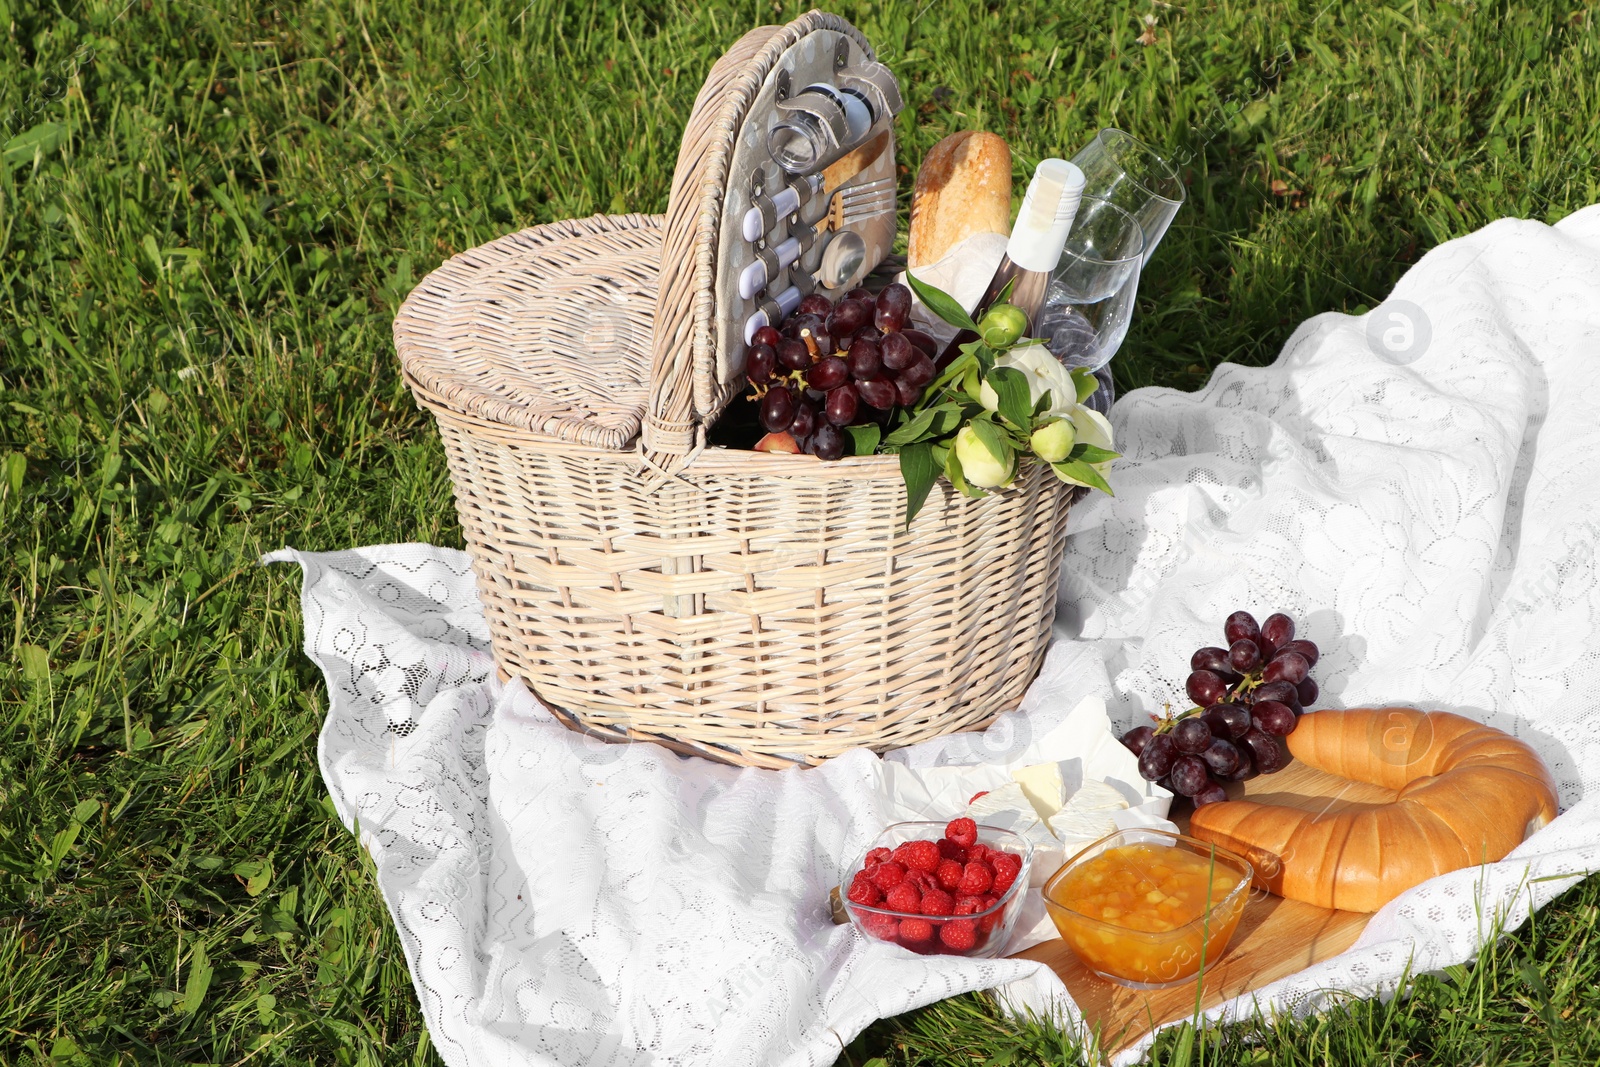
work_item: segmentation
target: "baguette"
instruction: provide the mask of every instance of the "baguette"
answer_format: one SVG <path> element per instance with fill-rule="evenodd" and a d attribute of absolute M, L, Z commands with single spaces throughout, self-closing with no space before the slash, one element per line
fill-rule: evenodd
<path fill-rule="evenodd" d="M 911 204 L 907 259 L 909 269 L 937 263 L 962 241 L 977 233 L 1010 234 L 1012 179 L 1010 150 L 1001 137 L 983 131 L 965 131 L 945 137 L 928 153 L 917 176 Z"/>

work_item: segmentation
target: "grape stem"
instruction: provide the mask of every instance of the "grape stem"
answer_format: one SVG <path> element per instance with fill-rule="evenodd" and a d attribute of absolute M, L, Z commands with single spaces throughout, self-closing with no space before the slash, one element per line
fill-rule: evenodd
<path fill-rule="evenodd" d="M 1170 732 L 1181 720 L 1203 713 L 1205 709 L 1195 706 L 1173 715 L 1171 704 L 1165 704 L 1166 715 L 1160 716 L 1152 716 L 1156 721 L 1155 732 L 1158 734 Z M 1262 669 L 1258 669 L 1247 673 L 1242 679 L 1228 690 L 1226 702 L 1248 694 L 1263 685 Z"/>
<path fill-rule="evenodd" d="M 1246 695 L 1263 685 L 1262 670 L 1248 672 L 1229 692 L 1229 698 Z"/>
<path fill-rule="evenodd" d="M 1173 714 L 1171 704 L 1164 705 L 1167 714 L 1160 716 L 1153 716 L 1157 724 L 1154 729 L 1156 734 L 1168 733 L 1181 721 L 1192 716 L 1203 713 L 1204 709 L 1197 706 L 1193 706 L 1181 712 Z"/>

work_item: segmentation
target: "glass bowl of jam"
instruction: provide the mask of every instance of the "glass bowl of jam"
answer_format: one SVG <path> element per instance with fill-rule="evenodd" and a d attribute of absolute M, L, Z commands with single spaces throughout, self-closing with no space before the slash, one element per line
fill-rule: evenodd
<path fill-rule="evenodd" d="M 1126 829 L 1102 838 L 1067 861 L 1041 888 L 1046 908 L 1061 936 L 1088 967 L 1108 980 L 1137 989 L 1161 989 L 1186 983 L 1222 957 L 1242 915 L 1254 873 L 1250 863 L 1239 854 L 1195 838 L 1151 829 Z"/>

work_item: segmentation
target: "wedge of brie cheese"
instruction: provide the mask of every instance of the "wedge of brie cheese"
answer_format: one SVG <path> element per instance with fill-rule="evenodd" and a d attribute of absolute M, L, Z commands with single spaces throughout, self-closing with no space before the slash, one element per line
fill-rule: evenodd
<path fill-rule="evenodd" d="M 1009 831 L 1028 840 L 1036 850 L 1057 847 L 1058 841 L 1028 799 L 1021 785 L 1016 782 L 1009 782 L 990 791 L 970 802 L 962 814 L 979 824 Z"/>
<path fill-rule="evenodd" d="M 1060 764 L 1052 762 L 1029 766 L 1012 772 L 1013 781 L 997 787 L 971 801 L 962 814 L 981 825 L 1007 830 L 1026 839 L 1034 846 L 1034 856 L 1029 883 L 1038 886 L 1057 870 L 1069 851 L 1073 852 L 1116 829 L 1111 813 L 1130 806 L 1116 788 L 1100 781 L 1086 781 L 1068 796 Z"/>
<path fill-rule="evenodd" d="M 1059 763 L 1049 762 L 1030 766 L 1011 772 L 1011 776 L 1020 786 L 1023 793 L 1041 819 L 1047 820 L 1061 809 L 1066 799 L 1065 785 L 1061 773 Z"/>
<path fill-rule="evenodd" d="M 1045 821 L 1055 836 L 1063 842 L 1082 840 L 1086 844 L 1112 833 L 1116 828 L 1112 813 L 1130 807 L 1123 796 L 1115 787 L 1100 781 L 1087 780 L 1075 791 L 1068 802 Z"/>

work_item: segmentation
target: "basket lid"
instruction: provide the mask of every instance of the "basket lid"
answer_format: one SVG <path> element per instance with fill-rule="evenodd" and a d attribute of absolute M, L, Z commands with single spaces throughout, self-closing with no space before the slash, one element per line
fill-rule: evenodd
<path fill-rule="evenodd" d="M 651 463 L 664 470 L 675 469 L 703 443 L 705 429 L 743 388 L 743 374 L 729 349 L 742 346 L 739 309 L 728 306 L 735 270 L 718 255 L 739 227 L 750 198 L 739 195 L 752 179 L 748 160 L 757 146 L 765 159 L 764 129 L 745 121 L 758 107 L 770 107 L 775 94 L 799 88 L 812 70 L 861 59 L 875 63 L 876 57 L 865 37 L 844 19 L 827 12 L 811 11 L 783 27 L 763 26 L 748 32 L 715 64 L 696 99 L 681 142 L 665 219 L 651 356 L 650 392 L 641 429 L 640 447 Z M 889 244 L 893 239 L 893 132 L 878 162 L 889 172 Z M 897 89 L 892 110 L 899 110 Z"/>
<path fill-rule="evenodd" d="M 628 450 L 637 441 L 649 386 L 649 351 L 661 241 L 661 216 L 599 216 L 532 227 L 456 255 L 429 274 L 408 296 L 394 321 L 394 338 L 406 379 L 421 403 L 475 420 L 607 450 Z"/>

